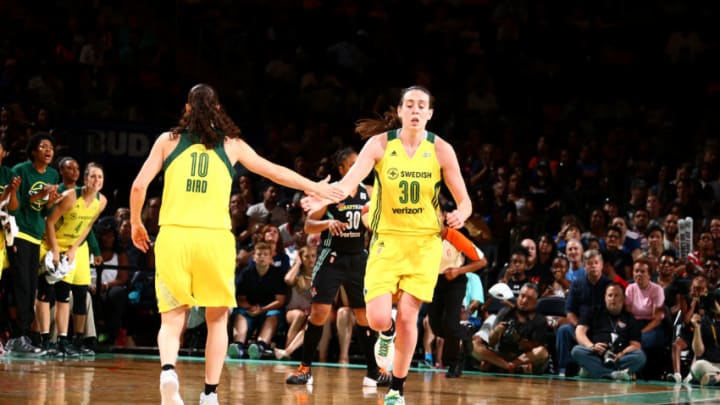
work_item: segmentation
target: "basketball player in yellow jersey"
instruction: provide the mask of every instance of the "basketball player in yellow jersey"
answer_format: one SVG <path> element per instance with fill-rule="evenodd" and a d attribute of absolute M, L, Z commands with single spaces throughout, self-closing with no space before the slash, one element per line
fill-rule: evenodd
<path fill-rule="evenodd" d="M 190 306 L 205 306 L 208 332 L 206 347 L 205 388 L 200 398 L 201 404 L 217 404 L 217 389 L 228 344 L 227 321 L 229 308 L 236 306 L 234 286 L 235 248 L 228 207 L 232 180 L 233 165 L 238 162 L 248 169 L 273 181 L 335 202 L 344 197 L 340 189 L 325 182 L 313 182 L 284 167 L 272 163 L 261 157 L 240 138 L 240 131 L 223 109 L 213 88 L 202 83 L 191 88 L 179 125 L 157 139 L 132 186 L 130 200 L 132 239 L 135 246 L 144 252 L 148 250 L 150 240 L 141 219 L 141 211 L 149 184 L 161 170 L 166 170 L 159 223 L 160 229 L 155 246 L 156 288 L 161 319 L 158 341 L 161 363 L 160 388 L 163 405 L 182 404 L 178 378 L 174 370 L 186 314 Z"/>
<path fill-rule="evenodd" d="M 394 350 L 391 388 L 385 398 L 385 404 L 404 404 L 403 388 L 417 340 L 416 322 L 421 301 L 431 301 L 442 254 L 440 232 L 438 195 L 441 180 L 447 185 L 456 203 L 457 209 L 446 214 L 446 226 L 460 228 L 471 213 L 471 204 L 453 148 L 444 140 L 426 130 L 426 125 L 433 113 L 432 98 L 428 90 L 417 85 L 402 90 L 401 100 L 397 108 L 386 115 L 386 120 L 363 120 L 358 122 L 356 132 L 368 139 L 352 168 L 338 184 L 347 195 L 374 169 L 376 176 L 369 215 L 371 227 L 375 233 L 370 246 L 365 281 L 366 312 L 370 327 L 382 333 L 375 346 L 378 366 L 387 367 Z M 303 204 L 306 209 L 315 209 L 325 203 L 309 197 Z M 395 326 L 391 316 L 393 297 L 397 298 L 397 317 Z M 391 336 L 396 331 L 394 349 Z"/>
<path fill-rule="evenodd" d="M 5 138 L 0 141 L 0 202 L 10 199 L 2 209 L 3 209 L 8 216 L 10 211 L 16 210 L 19 204 L 16 193 L 20 183 L 20 178 L 8 167 L 2 165 L 2 161 L 8 153 L 6 146 L 8 141 Z M 1 280 L 3 270 L 9 266 L 6 244 L 5 232 L 0 228 L 0 278 Z"/>
<path fill-rule="evenodd" d="M 74 268 L 61 280 L 51 286 L 44 277 L 39 277 L 36 311 L 42 342 L 49 355 L 64 357 L 73 357 L 78 355 L 93 356 L 94 352 L 82 344 L 87 314 L 86 296 L 91 279 L 89 258 L 90 254 L 87 243 L 83 243 L 94 223 L 107 206 L 107 199 L 100 192 L 104 184 L 104 170 L 99 164 L 91 162 L 86 167 L 84 175 L 84 186 L 70 189 L 63 192 L 59 201 L 46 219 L 46 231 L 40 247 L 40 260 L 42 264 L 47 251 L 52 251 L 54 265 L 58 266 L 61 254 L 66 255 L 69 263 L 75 262 Z M 58 335 L 57 350 L 49 346 L 50 312 L 49 307 L 51 301 L 56 301 L 55 317 Z M 73 294 L 73 322 L 76 339 L 74 345 L 68 337 L 70 304 L 70 290 Z"/>

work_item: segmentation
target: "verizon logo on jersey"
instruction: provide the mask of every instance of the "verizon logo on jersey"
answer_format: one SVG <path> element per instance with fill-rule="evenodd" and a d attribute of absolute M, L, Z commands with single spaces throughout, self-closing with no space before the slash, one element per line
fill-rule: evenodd
<path fill-rule="evenodd" d="M 423 209 L 422 207 L 416 208 L 402 207 L 404 208 L 392 208 L 392 214 L 407 215 L 423 214 Z"/>

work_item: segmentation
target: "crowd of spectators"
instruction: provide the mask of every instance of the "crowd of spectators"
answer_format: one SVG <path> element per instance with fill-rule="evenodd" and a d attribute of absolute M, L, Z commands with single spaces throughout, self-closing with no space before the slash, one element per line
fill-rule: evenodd
<path fill-rule="evenodd" d="M 718 288 L 720 241 L 720 145 L 716 136 L 719 83 L 718 36 L 712 28 L 720 6 L 711 2 L 695 8 L 674 0 L 660 2 L 483 0 L 335 2 L 222 1 L 56 2 L 37 13 L 34 5 L 13 1 L 0 4 L 0 133 L 10 152 L 2 164 L 10 166 L 24 159 L 24 147 L 31 133 L 48 132 L 59 136 L 57 158 L 70 154 L 83 164 L 90 159 L 71 148 L 73 133 L 62 129 L 76 121 L 139 122 L 171 126 L 178 118 L 177 106 L 189 84 L 205 81 L 219 88 L 224 105 L 243 130 L 243 136 L 265 156 L 310 177 L 321 178 L 333 172 L 329 158 L 339 147 L 360 145 L 351 128 L 358 117 L 380 114 L 397 101 L 398 89 L 411 84 L 426 85 L 435 95 L 435 114 L 428 127 L 453 143 L 474 201 L 474 211 L 464 230 L 487 255 L 489 265 L 480 273 L 486 290 L 502 280 L 518 295 L 527 281 L 537 284 L 536 299 L 567 296 L 568 316 L 554 318 L 550 328 L 558 337 L 547 346 L 550 371 L 560 373 L 570 366 L 576 327 L 593 307 L 604 304 L 605 290 L 592 292 L 583 252 L 598 251 L 603 277 L 626 288 L 628 309 L 640 323 L 642 348 L 651 345 L 662 353 L 674 380 L 684 373 L 681 355 L 697 347 L 692 325 L 713 324 L 712 316 L 694 320 L 695 308 L 714 308 L 701 298 Z M 269 242 L 274 263 L 286 274 L 310 236 L 304 234 L 298 195 L 251 175 L 240 167 L 229 206 L 238 248 L 238 273 L 253 263 L 254 245 Z M 129 224 L 122 213 L 99 228 L 105 261 L 134 270 L 112 280 L 102 275 L 98 301 L 111 310 L 101 329 L 116 344 L 147 325 L 128 325 L 126 311 L 133 310 L 152 318 L 152 255 L 143 255 L 129 242 Z M 112 215 L 125 205 L 123 185 L 106 184 Z M 150 198 L 144 216 L 150 236 L 156 235 L 159 198 Z M 692 250 L 678 225 L 692 217 Z M 590 304 L 573 301 L 572 295 L 594 298 Z M 276 326 L 282 338 L 286 322 L 283 315 Z M 696 283 L 705 285 L 705 294 L 693 290 Z M 262 335 L 263 346 L 274 338 Z"/>

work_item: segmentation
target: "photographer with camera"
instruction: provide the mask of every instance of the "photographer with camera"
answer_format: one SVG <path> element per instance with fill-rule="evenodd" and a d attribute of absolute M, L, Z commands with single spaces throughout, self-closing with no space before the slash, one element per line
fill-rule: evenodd
<path fill-rule="evenodd" d="M 716 385 L 720 384 L 720 343 L 718 343 L 718 333 L 720 330 L 720 308 L 716 300 L 712 299 L 703 315 L 696 313 L 692 315 L 691 321 L 693 328 L 692 348 L 695 354 L 696 360 L 692 365 L 690 372 L 695 380 L 700 381 L 701 385 Z"/>
<path fill-rule="evenodd" d="M 678 383 L 682 382 L 682 365 L 681 356 L 682 352 L 688 349 L 692 343 L 693 337 L 693 332 L 692 317 L 697 313 L 701 318 L 707 313 L 709 308 L 713 306 L 712 295 L 708 294 L 708 279 L 703 275 L 697 275 L 692 278 L 689 289 L 689 293 L 684 299 L 679 302 L 680 309 L 679 311 L 682 315 L 682 321 L 679 326 L 675 330 L 671 354 L 673 369 L 672 380 Z"/>
<path fill-rule="evenodd" d="M 581 368 L 579 377 L 608 378 L 628 381 L 633 379 L 635 373 L 642 369 L 646 362 L 646 357 L 641 348 L 641 333 L 640 325 L 630 313 L 625 310 L 625 297 L 623 287 L 616 283 L 610 283 L 605 290 L 605 306 L 598 308 L 582 317 L 576 329 L 576 337 L 578 344 L 571 350 L 571 355 Z"/>
<path fill-rule="evenodd" d="M 477 333 L 473 340 L 473 357 L 481 362 L 481 369 L 486 372 L 495 369 L 508 372 L 535 373 L 542 373 L 546 368 L 549 356 L 548 351 L 543 345 L 547 328 L 545 317 L 535 311 L 539 293 L 537 285 L 531 283 L 527 283 L 522 286 L 518 298 L 517 296 L 517 308 L 503 308 L 498 315 L 496 324 L 491 331 L 487 343 Z"/>

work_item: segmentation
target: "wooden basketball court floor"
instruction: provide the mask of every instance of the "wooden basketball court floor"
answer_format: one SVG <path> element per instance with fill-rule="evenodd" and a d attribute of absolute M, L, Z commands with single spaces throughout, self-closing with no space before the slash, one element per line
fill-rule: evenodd
<path fill-rule="evenodd" d="M 456 404 L 461 405 L 510 404 L 534 405 L 563 404 L 651 404 L 720 403 L 720 389 L 676 385 L 660 382 L 615 382 L 570 378 L 562 380 L 549 376 L 512 376 L 468 371 L 460 379 L 445 379 L 444 371 L 412 369 L 407 382 L 405 395 L 407 404 L 430 405 Z M 158 356 L 103 354 L 92 360 L 37 360 L 0 357 L 0 404 L 83 404 L 160 404 L 158 387 L 159 365 Z M 381 404 L 386 388 L 370 389 L 361 386 L 365 368 L 358 365 L 315 364 L 313 368 L 314 386 L 288 386 L 284 379 L 297 368 L 297 362 L 227 360 L 219 390 L 221 404 L 267 404 L 298 405 L 321 404 L 344 405 Z M 195 357 L 181 357 L 177 366 L 182 394 L 186 404 L 196 404 L 203 386 L 203 359 Z"/>

